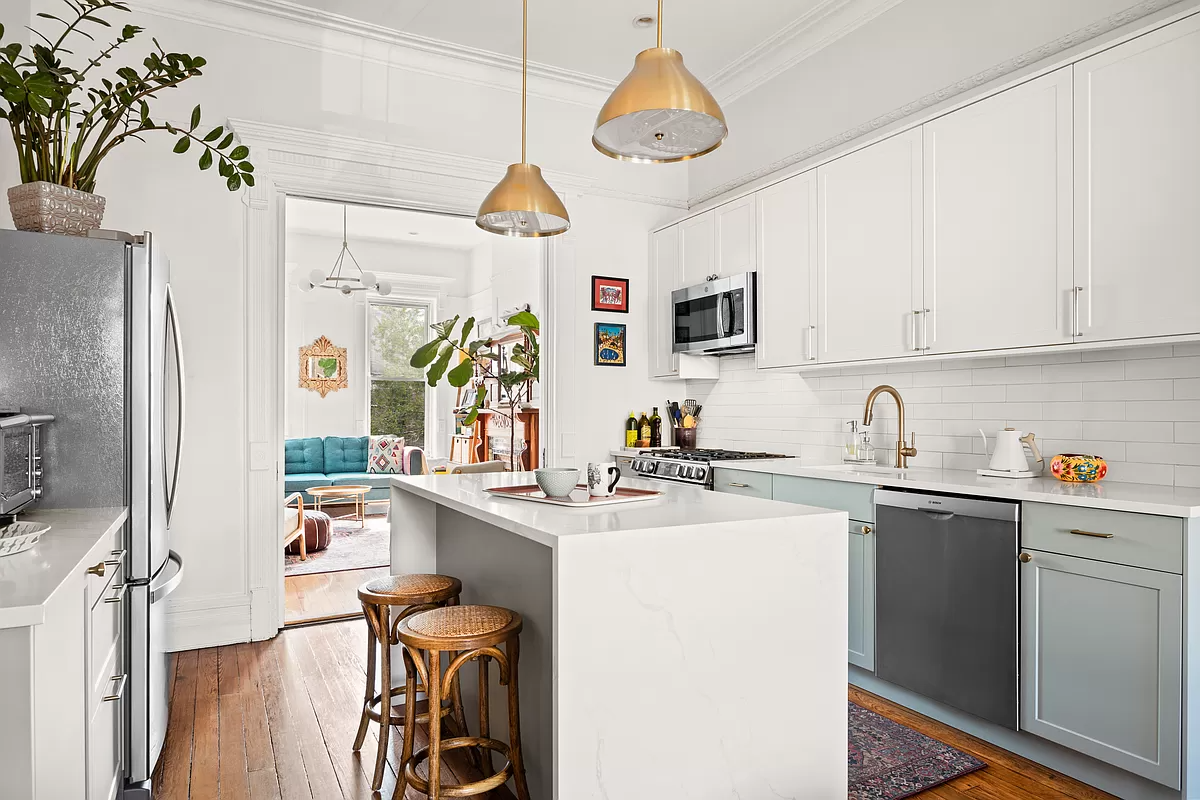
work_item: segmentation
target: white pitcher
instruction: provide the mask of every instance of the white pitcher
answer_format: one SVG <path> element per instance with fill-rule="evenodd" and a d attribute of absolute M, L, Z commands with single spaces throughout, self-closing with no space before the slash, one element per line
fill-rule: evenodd
<path fill-rule="evenodd" d="M 981 474 L 998 474 L 1028 477 L 1033 475 L 1026 458 L 1024 446 L 1028 445 L 1037 464 L 1041 464 L 1043 459 L 1035 441 L 1035 433 L 1026 434 L 1014 428 L 1006 428 L 995 433 L 994 444 L 988 470 L 980 470 Z M 988 442 L 986 434 L 980 429 L 980 434 L 984 442 L 985 455 L 988 450 Z"/>

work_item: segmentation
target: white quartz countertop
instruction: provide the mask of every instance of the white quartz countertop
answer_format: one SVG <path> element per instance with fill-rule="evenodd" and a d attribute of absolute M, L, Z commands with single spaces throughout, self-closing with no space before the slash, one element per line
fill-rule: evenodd
<path fill-rule="evenodd" d="M 40 624 L 44 621 L 44 606 L 72 572 L 78 569 L 99 540 L 123 524 L 128 514 L 126 507 L 42 510 L 20 516 L 21 521 L 44 522 L 52 527 L 31 550 L 0 558 L 0 628 L 21 627 Z"/>
<path fill-rule="evenodd" d="M 887 487 L 989 497 L 1187 518 L 1200 516 L 1200 489 L 1158 485 L 1114 482 L 1080 483 L 1065 483 L 1052 478 L 1011 479 L 982 476 L 972 471 L 913 468 L 898 474 L 807 464 L 798 459 L 765 459 L 761 460 L 720 462 L 717 467 L 744 471 L 868 484 Z"/>
<path fill-rule="evenodd" d="M 807 506 L 773 502 L 702 490 L 694 487 L 622 477 L 621 486 L 662 491 L 662 496 L 649 500 L 590 508 L 568 508 L 490 495 L 483 490 L 489 487 L 535 484 L 533 472 L 466 475 L 436 475 L 396 477 L 393 486 L 522 536 L 552 546 L 563 537 L 737 522 L 751 523 L 758 520 L 808 517 L 841 512 Z"/>

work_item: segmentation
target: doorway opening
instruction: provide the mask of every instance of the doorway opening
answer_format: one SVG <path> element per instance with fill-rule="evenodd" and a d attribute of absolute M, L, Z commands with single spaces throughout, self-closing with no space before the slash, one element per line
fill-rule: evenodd
<path fill-rule="evenodd" d="M 519 438 L 503 425 L 465 425 L 465 394 L 442 380 L 430 387 L 424 369 L 409 364 L 414 352 L 433 337 L 431 326 L 454 317 L 475 319 L 473 338 L 512 338 L 503 321 L 521 308 L 537 314 L 545 307 L 545 248 L 538 242 L 506 239 L 480 231 L 471 218 L 391 207 L 361 205 L 290 196 L 284 201 L 284 365 L 291 365 L 284 386 L 284 489 L 288 502 L 283 570 L 285 626 L 327 621 L 360 615 L 357 589 L 364 581 L 390 573 L 390 483 L 395 474 L 435 474 L 483 459 L 510 457 L 510 439 L 517 439 L 518 460 L 538 443 L 538 416 L 525 413 Z M 339 274 L 334 267 L 343 244 L 349 250 Z"/>

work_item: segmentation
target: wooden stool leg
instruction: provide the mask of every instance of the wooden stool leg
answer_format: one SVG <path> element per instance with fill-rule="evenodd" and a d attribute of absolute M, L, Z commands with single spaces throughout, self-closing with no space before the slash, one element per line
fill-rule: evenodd
<path fill-rule="evenodd" d="M 470 736 L 465 715 L 465 711 L 461 692 L 460 675 L 462 670 L 460 669 L 453 676 L 450 689 L 451 693 L 451 715 L 460 736 Z M 467 749 L 468 762 L 474 767 L 479 768 L 479 761 L 477 753 L 472 749 Z M 450 661 L 457 657 L 458 652 L 450 652 Z"/>
<path fill-rule="evenodd" d="M 518 800 L 530 800 L 523 761 L 520 733 L 518 678 L 519 639 L 514 637 L 506 643 L 505 648 L 509 661 L 508 703 L 509 725 L 509 736 L 511 759 Z"/>
<path fill-rule="evenodd" d="M 380 683 L 381 691 L 379 745 L 371 789 L 378 791 L 382 784 L 390 730 L 392 724 L 391 675 L 390 606 L 382 605 L 377 607 L 379 625 L 381 650 L 380 661 Z"/>
<path fill-rule="evenodd" d="M 428 800 L 439 800 L 441 794 L 440 789 L 441 725 L 438 717 L 442 702 L 441 683 L 441 651 L 429 650 L 428 682 L 426 689 L 430 719 L 429 732 L 429 761 L 428 765 L 429 785 Z"/>
<path fill-rule="evenodd" d="M 374 696 L 374 688 L 376 672 L 376 650 L 377 638 L 372 609 L 367 604 L 363 604 L 363 611 L 367 624 L 367 670 L 366 685 L 363 709 L 358 730 L 352 750 L 356 752 L 360 750 L 364 742 L 370 722 L 369 709 Z"/>
<path fill-rule="evenodd" d="M 406 674 L 405 693 L 405 713 L 402 750 L 398 773 L 398 778 L 392 800 L 404 800 L 407 785 L 406 768 L 413 754 L 416 724 L 416 668 L 408 648 L 403 648 L 403 662 Z"/>
<path fill-rule="evenodd" d="M 479 703 L 480 729 L 479 736 L 485 739 L 490 738 L 489 702 L 489 656 L 483 655 L 478 660 L 479 690 L 478 689 Z M 477 749 L 481 759 L 481 773 L 485 778 L 495 774 L 490 749 L 481 747 Z"/>

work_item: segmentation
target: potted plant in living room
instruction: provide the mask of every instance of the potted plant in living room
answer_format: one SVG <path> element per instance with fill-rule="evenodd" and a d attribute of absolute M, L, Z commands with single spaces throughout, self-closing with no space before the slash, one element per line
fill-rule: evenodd
<path fill-rule="evenodd" d="M 250 150 L 236 141 L 236 136 L 221 125 L 206 131 L 201 127 L 201 109 L 196 105 L 187 124 L 176 125 L 151 117 L 151 106 L 163 92 L 202 74 L 205 58 L 167 51 L 156 41 L 139 68 L 124 66 L 114 70 L 98 68 L 144 31 L 136 25 L 125 25 L 114 40 L 89 57 L 78 57 L 66 47 L 79 38 L 95 39 L 88 30 L 113 27 L 105 17 L 108 12 L 129 12 L 129 7 L 116 0 L 61 0 L 71 10 L 62 17 L 45 12 L 37 14 L 55 27 L 48 33 L 31 29 L 38 42 L 27 48 L 18 42 L 4 42 L 4 28 L 0 25 L 0 115 L 11 128 L 22 184 L 7 190 L 12 213 L 17 229 L 80 235 L 100 226 L 106 200 L 95 193 L 98 167 L 116 147 L 156 131 L 176 137 L 174 152 L 186 153 L 194 143 L 201 149 L 198 165 L 204 171 L 215 165 L 230 191 L 254 185 L 253 166 L 247 159 Z"/>
<path fill-rule="evenodd" d="M 428 385 L 435 388 L 444 375 L 450 386 L 461 388 L 472 382 L 478 370 L 482 377 L 470 398 L 463 424 L 468 426 L 474 424 L 488 397 L 488 381 L 498 385 L 499 407 L 493 409 L 508 417 L 510 422 L 510 452 L 514 465 L 519 457 L 516 448 L 516 423 L 522 404 L 532 400 L 533 385 L 539 378 L 540 370 L 539 319 L 530 311 L 521 311 L 507 318 L 507 325 L 520 330 L 522 339 L 512 345 L 508 363 L 517 369 L 503 369 L 494 350 L 497 341 L 492 337 L 468 341 L 475 325 L 475 317 L 469 317 L 456 332 L 460 316 L 430 326 L 435 337 L 413 353 L 410 362 L 413 367 L 425 369 Z M 457 353 L 461 359 L 452 369 L 449 363 Z"/>

